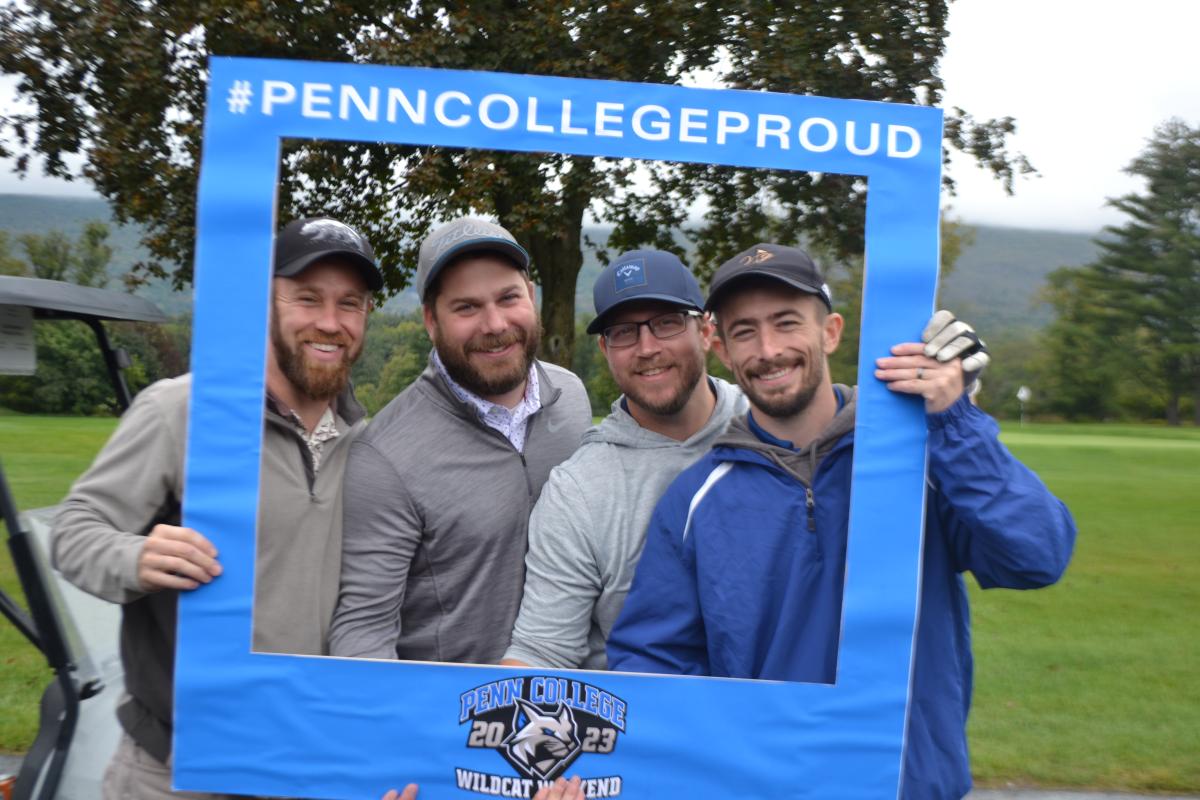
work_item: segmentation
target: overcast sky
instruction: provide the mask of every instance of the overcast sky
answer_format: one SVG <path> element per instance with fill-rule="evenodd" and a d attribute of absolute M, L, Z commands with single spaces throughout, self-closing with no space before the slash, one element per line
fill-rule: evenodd
<path fill-rule="evenodd" d="M 951 5 L 948 48 L 941 67 L 946 86 L 945 106 L 960 105 L 979 119 L 1009 115 L 1018 119 L 1015 147 L 1029 158 L 1041 176 L 1018 181 L 1014 197 L 1006 196 L 996 181 L 964 159 L 957 159 L 951 170 L 959 185 L 958 196 L 949 200 L 957 216 L 974 223 L 1090 231 L 1122 219 L 1104 204 L 1106 198 L 1137 189 L 1139 184 L 1121 171 L 1140 151 L 1156 125 L 1175 115 L 1193 126 L 1200 126 L 1200 82 L 1195 65 L 1200 27 L 1200 3 L 1195 0 L 985 0 L 959 0 Z M 91 194 L 87 185 L 34 178 L 19 181 L 0 161 L 0 193 Z M 0 108 L 11 108 L 13 77 L 0 77 Z"/>

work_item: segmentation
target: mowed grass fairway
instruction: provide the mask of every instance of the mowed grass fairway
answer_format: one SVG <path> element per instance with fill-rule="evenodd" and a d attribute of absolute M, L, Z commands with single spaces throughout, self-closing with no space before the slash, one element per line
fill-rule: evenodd
<path fill-rule="evenodd" d="M 979 783 L 1106 787 L 1153 791 L 1200 792 L 1200 557 L 1200 431 L 1132 426 L 1043 426 L 1006 429 L 1002 438 L 1019 459 L 1036 471 L 1073 512 L 1079 531 L 1074 557 L 1065 578 L 1053 588 L 1029 592 L 978 589 L 971 578 L 977 691 L 970 724 L 973 770 Z"/>
<path fill-rule="evenodd" d="M 975 703 L 970 728 L 974 771 L 980 785 L 1022 784 L 1200 793 L 1200 682 L 1195 678 L 1200 650 L 1200 431 L 1146 426 L 1036 425 L 1006 428 L 1003 439 L 1073 509 L 1080 531 L 1075 557 L 1064 581 L 1051 589 L 1032 592 L 979 591 L 970 577 L 977 662 Z M 57 502 L 114 428 L 114 420 L 0 416 L 0 457 L 22 509 Z M 0 623 L 0 751 L 25 750 L 36 731 L 36 702 L 49 674 L 39 656 L 7 623 Z M 6 550 L 0 556 L 0 586 L 19 593 Z"/>
<path fill-rule="evenodd" d="M 44 417 L 2 414 L 0 418 L 0 460 L 18 508 L 23 510 L 54 505 L 62 499 L 73 481 L 88 465 L 116 426 L 116 420 L 108 418 Z M 0 617 L 0 752 L 22 752 L 28 748 L 36 734 L 38 705 L 42 691 L 52 675 L 41 655 L 6 619 Z M 10 559 L 6 527 L 0 523 L 6 541 L 0 551 L 0 588 L 20 601 L 24 599 Z"/>

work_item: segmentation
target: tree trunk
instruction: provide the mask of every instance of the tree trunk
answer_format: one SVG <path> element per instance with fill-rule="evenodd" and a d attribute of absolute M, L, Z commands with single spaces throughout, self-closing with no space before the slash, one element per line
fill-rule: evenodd
<path fill-rule="evenodd" d="M 1200 372 L 1198 372 L 1193 383 L 1193 425 L 1200 428 Z"/>
<path fill-rule="evenodd" d="M 575 299 L 577 279 L 582 266 L 581 231 L 582 220 L 571 229 L 550 234 L 536 234 L 529 240 L 530 254 L 537 271 L 541 287 L 543 337 L 539 355 L 542 359 L 571 369 L 575 336 Z"/>
<path fill-rule="evenodd" d="M 1169 426 L 1178 426 L 1181 424 L 1180 419 L 1180 395 L 1178 391 L 1172 390 L 1170 392 L 1166 410 L 1167 421 Z"/>

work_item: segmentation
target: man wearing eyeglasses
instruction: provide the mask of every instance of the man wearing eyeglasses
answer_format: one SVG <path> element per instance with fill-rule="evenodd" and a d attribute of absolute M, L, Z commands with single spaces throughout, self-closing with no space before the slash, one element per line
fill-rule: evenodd
<path fill-rule="evenodd" d="M 530 518 L 524 596 L 504 665 L 604 669 L 606 664 L 605 641 L 629 590 L 651 512 L 662 493 L 677 474 L 704 453 L 733 417 L 746 412 L 746 401 L 735 386 L 705 374 L 712 325 L 703 311 L 703 297 L 695 277 L 674 254 L 652 250 L 635 250 L 620 255 L 598 276 L 593 293 L 597 316 L 586 331 L 596 335 L 615 381 L 623 393 L 603 422 L 585 432 L 580 450 L 553 471 Z"/>

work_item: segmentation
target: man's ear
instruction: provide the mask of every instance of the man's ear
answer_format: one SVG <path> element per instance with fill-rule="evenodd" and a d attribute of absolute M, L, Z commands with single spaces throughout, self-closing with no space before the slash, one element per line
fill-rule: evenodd
<path fill-rule="evenodd" d="M 717 330 L 710 339 L 712 349 L 726 368 L 732 372 L 733 370 L 732 361 L 728 353 L 725 341 Z"/>
<path fill-rule="evenodd" d="M 844 318 L 836 312 L 832 312 L 826 316 L 823 327 L 824 349 L 825 354 L 829 355 L 836 351 L 839 345 L 844 325 Z"/>
<path fill-rule="evenodd" d="M 436 315 L 432 304 L 428 303 L 422 305 L 423 315 L 423 320 L 426 331 L 430 341 L 434 341 L 434 333 L 436 326 Z"/>
<path fill-rule="evenodd" d="M 699 329 L 702 340 L 702 348 L 706 353 L 712 348 L 715 335 L 715 326 L 710 313 L 705 312 L 699 320 Z"/>

